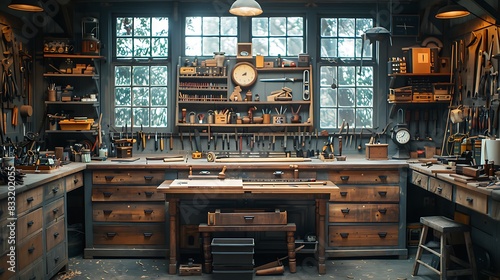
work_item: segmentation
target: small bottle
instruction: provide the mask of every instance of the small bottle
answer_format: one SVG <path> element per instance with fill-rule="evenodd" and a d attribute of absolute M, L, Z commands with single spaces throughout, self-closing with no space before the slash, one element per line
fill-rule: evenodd
<path fill-rule="evenodd" d="M 81 162 L 86 163 L 90 163 L 91 161 L 90 149 L 82 149 L 82 153 Z"/>
<path fill-rule="evenodd" d="M 108 150 L 105 144 L 103 144 L 101 148 L 99 150 L 99 157 L 102 158 L 107 158 L 108 154 Z"/>

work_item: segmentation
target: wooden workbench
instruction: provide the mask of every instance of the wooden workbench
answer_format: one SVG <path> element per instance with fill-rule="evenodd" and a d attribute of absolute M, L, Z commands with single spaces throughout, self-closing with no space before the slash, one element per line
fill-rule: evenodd
<path fill-rule="evenodd" d="M 224 180 L 213 179 L 209 180 L 167 180 L 158 187 L 158 192 L 165 193 L 165 197 L 169 204 L 170 223 L 170 238 L 169 243 L 170 251 L 169 274 L 177 274 L 178 253 L 177 252 L 178 242 L 179 204 L 184 199 L 237 199 L 243 197 L 251 199 L 301 199 L 299 200 L 309 199 L 314 200 L 316 204 L 316 221 L 318 244 L 318 272 L 322 274 L 326 273 L 325 256 L 325 228 L 326 204 L 329 199 L 331 194 L 338 189 L 331 181 L 324 181 L 324 184 L 319 182 L 282 184 L 246 183 L 241 184 L 241 180 Z"/>

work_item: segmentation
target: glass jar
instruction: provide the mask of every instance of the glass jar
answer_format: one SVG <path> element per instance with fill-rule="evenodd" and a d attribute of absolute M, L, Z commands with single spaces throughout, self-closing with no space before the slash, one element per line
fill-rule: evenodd
<path fill-rule="evenodd" d="M 225 56 L 225 52 L 214 52 L 214 57 L 216 64 L 217 67 L 223 67 L 224 65 Z"/>
<path fill-rule="evenodd" d="M 90 149 L 82 149 L 82 153 L 81 162 L 85 163 L 89 163 L 91 162 L 91 158 Z"/>

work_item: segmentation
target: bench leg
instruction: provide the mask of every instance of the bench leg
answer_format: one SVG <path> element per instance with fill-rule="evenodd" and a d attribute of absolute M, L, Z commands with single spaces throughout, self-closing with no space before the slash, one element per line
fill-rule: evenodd
<path fill-rule="evenodd" d="M 428 230 L 428 227 L 425 225 L 423 225 L 418 247 L 417 252 L 415 258 L 415 262 L 413 267 L 412 276 L 416 276 L 418 272 L 420 263 L 418 261 L 421 259 L 423 251 L 422 245 L 426 242 L 426 238 Z"/>
<path fill-rule="evenodd" d="M 170 199 L 168 209 L 170 218 L 169 222 L 170 228 L 169 253 L 169 260 L 168 273 L 172 275 L 177 274 L 177 236 L 178 230 L 177 226 L 178 222 L 177 217 L 178 217 L 177 208 L 178 201 L 174 199 Z"/>
<path fill-rule="evenodd" d="M 296 273 L 296 261 L 295 242 L 294 233 L 293 231 L 291 232 L 287 232 L 287 244 L 289 263 L 289 268 L 291 273 Z"/>
<path fill-rule="evenodd" d="M 202 233 L 203 243 L 204 263 L 204 269 L 206 273 L 211 273 L 212 271 L 212 258 L 210 244 L 211 240 L 211 236 L 210 233 L 206 232 L 204 232 Z"/>

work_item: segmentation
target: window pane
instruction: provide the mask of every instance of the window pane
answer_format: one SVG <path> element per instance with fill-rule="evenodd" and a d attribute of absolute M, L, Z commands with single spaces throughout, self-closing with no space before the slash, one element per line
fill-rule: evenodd
<path fill-rule="evenodd" d="M 271 37 L 270 40 L 270 48 L 269 55 L 272 56 L 285 55 L 286 53 L 286 42 L 285 38 L 275 38 Z"/>
<path fill-rule="evenodd" d="M 153 42 L 152 48 L 153 54 L 151 54 L 155 57 L 168 57 L 168 39 L 166 38 L 156 38 L 152 40 L 154 41 Z"/>
<path fill-rule="evenodd" d="M 367 18 L 359 18 L 357 19 L 356 20 L 356 37 L 361 37 L 364 33 L 367 30 L 373 27 L 373 19 Z"/>
<path fill-rule="evenodd" d="M 341 107 L 351 107 L 355 105 L 355 94 L 354 96 L 355 91 L 354 88 L 339 88 L 338 91 L 338 106 Z"/>
<path fill-rule="evenodd" d="M 150 18 L 148 17 L 139 17 L 134 18 L 134 36 L 150 36 L 151 32 L 150 31 L 151 28 L 150 23 Z"/>
<path fill-rule="evenodd" d="M 237 38 L 235 37 L 222 37 L 221 40 L 221 51 L 225 52 L 226 55 L 236 55 L 237 49 Z"/>
<path fill-rule="evenodd" d="M 132 39 L 128 38 L 118 38 L 116 41 L 116 56 L 119 57 L 132 57 Z"/>
<path fill-rule="evenodd" d="M 222 17 L 221 20 L 221 27 L 220 25 L 221 31 L 221 35 L 230 36 L 236 36 L 238 33 L 237 26 L 238 28 L 237 22 L 237 18 L 235 17 Z"/>
<path fill-rule="evenodd" d="M 364 108 L 356 110 L 356 125 L 357 127 L 368 128 L 372 128 L 373 126 L 373 109 L 369 108 Z"/>
<path fill-rule="evenodd" d="M 301 37 L 289 37 L 287 41 L 288 45 L 288 50 L 287 55 L 290 56 L 296 56 L 301 53 L 303 53 L 303 38 Z"/>
<path fill-rule="evenodd" d="M 134 87 L 132 88 L 133 94 L 133 106 L 148 106 L 150 105 L 149 98 L 149 88 L 147 87 Z"/>
<path fill-rule="evenodd" d="M 340 127 L 343 121 L 344 122 L 345 120 L 345 124 L 349 124 L 351 128 L 354 123 L 355 117 L 355 113 L 354 109 L 350 108 L 346 109 L 347 108 L 342 108 L 338 110 L 338 126 Z"/>
<path fill-rule="evenodd" d="M 130 87 L 116 87 L 115 90 L 115 105 L 118 106 L 126 106 L 131 104 L 131 94 Z"/>
<path fill-rule="evenodd" d="M 201 32 L 201 17 L 186 17 L 185 35 L 199 35 L 203 34 Z"/>
<path fill-rule="evenodd" d="M 151 85 L 156 86 L 165 86 L 167 85 L 168 77 L 168 68 L 165 66 L 152 66 L 150 71 L 151 73 Z"/>
<path fill-rule="evenodd" d="M 168 120 L 167 116 L 168 116 L 167 112 L 167 108 L 152 108 L 151 111 L 151 126 L 154 127 L 166 127 L 168 123 L 167 120 Z"/>
<path fill-rule="evenodd" d="M 198 55 L 202 53 L 201 50 L 202 46 L 201 41 L 201 37 L 186 37 L 186 45 L 185 54 L 189 56 L 193 56 Z"/>
<path fill-rule="evenodd" d="M 358 75 L 357 80 L 357 85 L 360 86 L 373 86 L 373 67 L 362 67 L 362 70 L 360 75 Z M 355 73 L 359 73 L 359 67 L 356 68 L 357 72 Z"/>
<path fill-rule="evenodd" d="M 268 41 L 268 39 L 264 38 L 253 38 L 252 40 L 252 44 L 253 52 L 256 54 L 260 54 L 264 56 L 269 56 Z"/>
<path fill-rule="evenodd" d="M 122 18 L 120 17 L 116 19 L 116 27 L 117 25 L 116 31 L 116 35 L 119 36 L 131 36 L 133 27 L 132 24 L 132 18 Z"/>
<path fill-rule="evenodd" d="M 147 127 L 149 127 L 149 109 L 145 108 L 134 108 L 133 111 L 134 127 L 141 127 L 141 125 Z"/>
<path fill-rule="evenodd" d="M 151 89 L 151 105 L 154 106 L 166 106 L 167 104 L 167 100 L 168 92 L 166 87 L 155 87 Z"/>
<path fill-rule="evenodd" d="M 288 18 L 287 35 L 290 36 L 302 36 L 303 34 L 303 29 L 304 27 L 303 22 L 303 18 L 301 17 L 290 17 Z"/>
<path fill-rule="evenodd" d="M 133 84 L 134 86 L 141 85 L 149 85 L 149 67 L 147 66 L 135 66 L 133 69 Z"/>
<path fill-rule="evenodd" d="M 116 67 L 115 68 L 115 84 L 116 86 L 125 85 L 130 85 L 131 83 L 131 67 L 129 66 L 118 66 Z"/>
<path fill-rule="evenodd" d="M 343 67 L 338 67 L 338 85 L 341 86 L 351 86 L 355 85 L 355 67 L 347 66 Z"/>
<path fill-rule="evenodd" d="M 252 35 L 255 36 L 268 36 L 269 26 L 268 18 L 252 18 Z"/>
<path fill-rule="evenodd" d="M 115 108 L 115 126 L 120 127 L 130 126 L 131 122 L 130 123 L 131 117 L 131 112 L 130 108 Z"/>
<path fill-rule="evenodd" d="M 149 57 L 150 55 L 151 40 L 148 38 L 144 39 L 134 39 L 134 56 L 137 57 Z"/>
<path fill-rule="evenodd" d="M 356 105 L 359 107 L 372 107 L 373 105 L 373 89 L 371 88 L 359 88 L 361 89 L 357 89 L 356 98 Z"/>
<path fill-rule="evenodd" d="M 152 36 L 160 36 L 164 37 L 168 36 L 169 25 L 168 18 L 162 17 L 155 17 L 153 18 L 152 19 L 152 31 L 151 29 Z"/>
<path fill-rule="evenodd" d="M 349 39 L 339 38 L 338 41 L 338 56 L 341 57 L 354 57 L 355 46 L 354 43 L 354 39 Z"/>
<path fill-rule="evenodd" d="M 327 88 L 321 88 L 320 91 L 320 102 L 323 107 L 336 107 L 337 105 L 337 89 Z"/>
<path fill-rule="evenodd" d="M 336 67 L 325 66 L 320 68 L 320 83 L 321 87 L 325 86 L 331 88 L 332 83 L 335 82 L 337 85 L 337 67 Z"/>
<path fill-rule="evenodd" d="M 340 37 L 355 37 L 355 19 L 351 18 L 340 18 L 339 21 L 338 31 Z"/>
<path fill-rule="evenodd" d="M 214 54 L 212 53 L 219 51 L 220 48 L 219 43 L 219 37 L 203 37 L 203 55 L 205 56 L 209 56 Z"/>
<path fill-rule="evenodd" d="M 321 57 L 337 57 L 337 39 L 332 39 L 321 39 Z"/>
<path fill-rule="evenodd" d="M 203 35 L 219 35 L 219 28 L 220 24 L 219 19 L 218 17 L 203 17 Z"/>
<path fill-rule="evenodd" d="M 335 18 L 324 18 L 322 19 L 321 20 L 321 36 L 324 37 L 335 37 L 338 35 L 337 30 L 337 19 Z"/>
<path fill-rule="evenodd" d="M 270 20 L 270 29 L 269 27 L 270 35 L 273 36 L 282 36 L 286 35 L 286 18 L 284 17 L 271 17 Z"/>
<path fill-rule="evenodd" d="M 330 108 L 323 108 L 321 109 L 320 110 L 320 127 L 323 128 L 335 128 L 337 127 L 336 122 L 337 118 L 337 114 L 336 109 Z"/>

